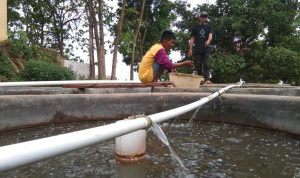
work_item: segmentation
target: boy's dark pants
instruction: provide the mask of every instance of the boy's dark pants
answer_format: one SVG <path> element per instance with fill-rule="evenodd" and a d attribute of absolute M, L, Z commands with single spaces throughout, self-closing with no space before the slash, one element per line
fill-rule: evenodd
<path fill-rule="evenodd" d="M 202 75 L 204 77 L 205 81 L 208 80 L 209 80 L 209 69 L 208 65 L 209 53 L 199 53 L 201 54 L 196 54 L 192 57 L 194 57 L 194 61 L 195 67 L 197 71 L 198 75 Z"/>

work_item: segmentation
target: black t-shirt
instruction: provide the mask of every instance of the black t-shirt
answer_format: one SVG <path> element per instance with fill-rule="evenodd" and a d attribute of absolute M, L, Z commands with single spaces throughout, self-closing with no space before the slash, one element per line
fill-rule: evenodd
<path fill-rule="evenodd" d="M 194 41 L 193 54 L 208 53 L 209 51 L 209 46 L 207 47 L 206 48 L 205 43 L 207 40 L 210 32 L 211 33 L 212 33 L 212 29 L 210 25 L 206 24 L 198 24 L 193 27 L 191 32 L 191 36 L 194 36 Z"/>

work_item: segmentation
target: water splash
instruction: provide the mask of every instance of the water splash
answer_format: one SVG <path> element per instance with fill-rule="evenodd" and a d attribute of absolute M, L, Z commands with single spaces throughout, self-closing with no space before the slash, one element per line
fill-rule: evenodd
<path fill-rule="evenodd" d="M 175 123 L 178 119 L 179 121 L 179 116 L 176 116 L 176 117 L 170 125 L 170 126 L 175 125 Z M 168 127 L 170 128 L 165 132 L 168 133 L 170 132 L 172 127 Z"/>
<path fill-rule="evenodd" d="M 195 111 L 192 116 L 188 123 L 189 127 L 192 123 L 192 122 L 195 118 L 201 108 L 201 106 L 199 106 Z"/>
<path fill-rule="evenodd" d="M 188 170 L 187 169 L 184 165 L 180 158 L 173 149 L 170 145 L 170 144 L 166 136 L 161 128 L 158 124 L 154 123 L 152 123 L 151 129 L 158 138 L 168 147 L 174 159 L 176 159 L 184 170 Z"/>
<path fill-rule="evenodd" d="M 190 127 L 193 121 L 197 115 L 202 106 L 199 106 L 195 111 L 192 116 L 188 123 L 188 124 Z M 224 113 L 224 107 L 223 102 L 221 96 L 217 97 L 219 98 L 220 104 L 220 108 L 222 113 Z M 216 101 L 215 99 L 213 104 L 215 104 L 213 106 L 215 110 L 217 108 Z"/>
<path fill-rule="evenodd" d="M 175 125 L 175 123 L 178 119 L 179 121 L 179 116 L 176 116 L 176 117 L 171 124 L 171 125 Z"/>
<path fill-rule="evenodd" d="M 216 104 L 216 100 L 214 100 L 213 104 L 214 102 L 214 108 L 213 106 L 214 110 L 217 108 Z"/>
<path fill-rule="evenodd" d="M 224 113 L 224 107 L 223 103 L 222 98 L 223 97 L 219 96 L 220 104 L 221 112 Z"/>

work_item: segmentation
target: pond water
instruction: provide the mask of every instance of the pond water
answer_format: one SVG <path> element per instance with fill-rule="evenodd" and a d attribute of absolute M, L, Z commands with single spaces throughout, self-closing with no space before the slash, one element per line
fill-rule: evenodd
<path fill-rule="evenodd" d="M 182 161 L 187 170 L 184 170 L 177 161 L 172 159 L 169 149 L 149 130 L 147 137 L 147 152 L 146 159 L 140 162 L 128 164 L 121 163 L 115 160 L 114 155 L 115 146 L 114 139 L 110 140 L 56 157 L 52 158 L 6 172 L 0 173 L 0 177 L 28 177 L 32 178 L 49 177 L 126 177 L 134 178 L 151 177 L 190 177 L 188 178 L 201 177 L 205 178 L 212 177 L 239 177 L 248 178 L 260 177 L 264 178 L 285 177 L 292 177 L 296 178 L 300 177 L 300 137 L 274 131 L 220 123 L 215 123 L 194 121 L 191 126 L 184 121 L 176 120 L 175 122 L 159 124 L 168 138 L 170 144 Z M 0 135 L 0 146 L 31 140 L 87 128 L 108 124 L 108 122 L 83 122 L 79 123 L 72 123 L 61 125 L 25 129 Z"/>

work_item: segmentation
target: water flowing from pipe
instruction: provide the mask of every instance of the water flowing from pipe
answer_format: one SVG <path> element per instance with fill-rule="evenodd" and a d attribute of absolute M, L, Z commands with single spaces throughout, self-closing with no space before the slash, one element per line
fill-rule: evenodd
<path fill-rule="evenodd" d="M 188 123 L 189 127 L 191 125 L 193 120 L 194 120 L 198 113 L 201 108 L 201 106 L 196 109 Z"/>
<path fill-rule="evenodd" d="M 175 151 L 174 151 L 169 142 L 165 134 L 159 125 L 155 123 L 152 123 L 151 129 L 156 136 L 168 147 L 174 159 L 176 159 L 181 166 L 184 170 L 188 170 L 187 169 L 184 165 L 182 161 Z"/>

